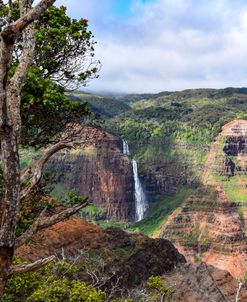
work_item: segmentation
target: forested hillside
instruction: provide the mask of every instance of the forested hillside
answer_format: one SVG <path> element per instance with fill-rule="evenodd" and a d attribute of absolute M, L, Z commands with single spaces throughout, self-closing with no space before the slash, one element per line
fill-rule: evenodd
<path fill-rule="evenodd" d="M 218 134 L 223 125 L 235 119 L 247 119 L 247 88 L 227 88 L 218 90 L 214 89 L 203 89 L 187 90 L 179 92 L 166 92 L 153 95 L 134 95 L 118 97 L 118 101 L 130 104 L 131 109 L 116 116 L 114 106 L 109 109 L 115 117 L 106 119 L 104 128 L 128 141 L 132 157 L 138 161 L 140 174 L 146 188 L 150 201 L 159 201 L 152 204 L 146 218 L 136 225 L 141 230 L 151 235 L 173 210 L 183 203 L 186 198 L 197 188 L 200 182 L 199 177 L 210 145 Z M 85 99 L 82 94 L 80 98 Z"/>

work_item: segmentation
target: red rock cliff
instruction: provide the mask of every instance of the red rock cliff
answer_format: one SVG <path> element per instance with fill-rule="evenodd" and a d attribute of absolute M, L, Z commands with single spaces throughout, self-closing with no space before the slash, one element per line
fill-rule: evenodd
<path fill-rule="evenodd" d="M 204 168 L 201 174 L 202 185 L 199 189 L 189 196 L 182 207 L 174 212 L 163 226 L 159 229 L 159 236 L 170 239 L 185 256 L 192 261 L 196 260 L 200 260 L 224 270 L 228 270 L 235 277 L 243 276 L 247 270 L 247 238 L 246 234 L 247 220 L 247 181 L 246 177 L 247 165 L 247 121 L 243 120 L 236 120 L 223 127 L 221 132 L 215 140 L 208 153 Z"/>
<path fill-rule="evenodd" d="M 83 127 L 83 133 L 87 138 L 92 131 L 96 131 L 93 144 L 88 143 L 86 147 L 79 147 L 75 149 L 60 152 L 51 159 L 46 168 L 51 171 L 53 176 L 53 186 L 59 186 L 71 191 L 71 189 L 84 196 L 88 196 L 90 201 L 104 210 L 104 217 L 124 221 L 133 220 L 135 213 L 134 188 L 134 182 L 133 178 L 132 165 L 130 161 L 122 152 L 122 141 L 117 137 L 101 130 L 90 127 Z"/>

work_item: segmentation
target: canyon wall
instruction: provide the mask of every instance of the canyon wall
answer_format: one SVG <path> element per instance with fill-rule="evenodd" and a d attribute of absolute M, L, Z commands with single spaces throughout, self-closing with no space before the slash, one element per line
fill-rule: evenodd
<path fill-rule="evenodd" d="M 74 149 L 62 151 L 50 159 L 46 167 L 46 169 L 52 172 L 52 187 L 57 191 L 61 190 L 74 191 L 80 195 L 89 197 L 90 202 L 99 207 L 103 210 L 102 216 L 107 219 L 126 221 L 133 221 L 135 217 L 134 182 L 131 162 L 127 157 L 123 155 L 122 148 L 122 141 L 117 137 L 101 130 L 90 127 L 83 127 L 83 135 L 87 137 L 88 142 L 86 146 L 82 145 Z M 95 133 L 93 143 L 88 138 L 93 130 Z"/>
<path fill-rule="evenodd" d="M 201 185 L 187 198 L 182 206 L 171 214 L 167 221 L 161 226 L 158 232 L 158 236 L 165 238 L 169 238 L 186 257 L 192 261 L 199 260 L 215 266 L 229 271 L 236 277 L 243 276 L 247 270 L 247 188 L 247 179 L 246 175 L 247 167 L 247 121 L 240 120 L 236 120 L 223 127 L 221 132 L 215 140 L 210 149 L 207 156 L 204 167 L 201 173 Z"/>

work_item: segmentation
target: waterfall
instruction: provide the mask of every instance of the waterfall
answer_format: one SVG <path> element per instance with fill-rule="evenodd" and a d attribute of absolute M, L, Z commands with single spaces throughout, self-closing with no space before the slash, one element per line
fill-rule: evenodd
<path fill-rule="evenodd" d="M 136 216 L 136 220 L 139 221 L 143 219 L 144 217 L 144 215 L 148 207 L 148 202 L 144 191 L 138 175 L 137 162 L 134 160 L 132 160 L 133 170 L 134 177 L 135 193 L 135 198 Z"/>
<path fill-rule="evenodd" d="M 132 164 L 134 177 L 135 197 L 135 210 L 136 220 L 139 221 L 143 219 L 144 217 L 144 215 L 148 207 L 148 202 L 146 196 L 139 178 L 138 173 L 137 162 L 134 160 L 132 160 Z M 123 140 L 123 154 L 126 155 L 130 155 L 129 147 L 127 141 Z"/>
<path fill-rule="evenodd" d="M 123 154 L 126 155 L 130 155 L 129 148 L 127 141 L 123 140 Z"/>

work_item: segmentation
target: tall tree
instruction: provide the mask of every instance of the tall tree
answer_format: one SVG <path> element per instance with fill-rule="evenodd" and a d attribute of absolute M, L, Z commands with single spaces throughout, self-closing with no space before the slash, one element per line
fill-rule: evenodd
<path fill-rule="evenodd" d="M 52 225 L 70 216 L 87 204 L 87 199 L 80 204 L 66 210 L 51 217 L 46 217 L 43 211 L 26 232 L 17 238 L 16 235 L 16 230 L 19 213 L 20 200 L 25 199 L 30 192 L 39 181 L 41 177 L 41 172 L 44 165 L 50 156 L 61 149 L 68 147 L 73 147 L 80 142 L 82 128 L 79 127 L 73 134 L 63 138 L 63 140 L 48 148 L 34 166 L 31 171 L 26 171 L 21 175 L 18 150 L 20 140 L 21 120 L 20 108 L 21 102 L 21 90 L 29 69 L 34 61 L 35 53 L 35 22 L 56 0 L 41 0 L 36 6 L 32 8 L 33 0 L 19 0 L 19 4 L 20 14 L 17 20 L 13 17 L 13 7 L 12 0 L 8 0 L 8 5 L 0 0 L 0 19 L 4 11 L 8 11 L 8 17 L 5 23 L 1 25 L 0 42 L 0 129 L 1 151 L 3 170 L 3 195 L 0 201 L 0 296 L 2 295 L 7 281 L 12 274 L 16 272 L 25 272 L 36 269 L 54 258 L 52 256 L 38 261 L 23 267 L 16 266 L 12 266 L 12 261 L 15 249 L 29 240 L 33 233 L 41 229 Z M 21 40 L 21 52 L 16 62 L 16 67 L 14 73 L 10 73 L 10 68 L 13 62 L 15 45 Z M 27 185 L 21 188 L 21 181 L 28 179 Z"/>

